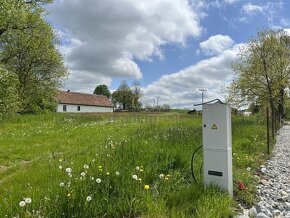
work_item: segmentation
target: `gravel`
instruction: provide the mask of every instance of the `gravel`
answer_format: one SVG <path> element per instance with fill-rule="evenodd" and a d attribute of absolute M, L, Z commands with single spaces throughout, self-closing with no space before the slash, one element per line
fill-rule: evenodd
<path fill-rule="evenodd" d="M 260 166 L 260 170 L 261 174 L 260 179 L 260 183 L 257 187 L 257 196 L 260 200 L 256 205 L 249 209 L 245 209 L 243 214 L 236 216 L 239 217 L 254 217 L 258 218 L 281 217 L 290 218 L 290 123 L 286 123 L 279 131 L 276 140 L 276 144 L 273 151 L 273 155 L 271 159 L 266 162 L 265 164 Z"/>

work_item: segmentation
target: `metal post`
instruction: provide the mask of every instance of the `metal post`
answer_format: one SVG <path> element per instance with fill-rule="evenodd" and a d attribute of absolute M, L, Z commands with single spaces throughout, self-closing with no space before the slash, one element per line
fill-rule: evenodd
<path fill-rule="evenodd" d="M 202 96 L 202 103 L 203 105 L 204 92 L 208 91 L 206 90 L 208 89 L 204 89 L 200 88 L 199 91 L 201 92 Z"/>

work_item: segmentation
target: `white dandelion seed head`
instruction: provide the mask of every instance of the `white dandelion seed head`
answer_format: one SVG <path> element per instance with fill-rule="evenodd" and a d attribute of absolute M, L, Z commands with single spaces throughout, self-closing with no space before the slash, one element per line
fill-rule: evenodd
<path fill-rule="evenodd" d="M 88 202 L 92 200 L 92 197 L 91 196 L 87 196 L 86 199 L 87 203 Z"/>
<path fill-rule="evenodd" d="M 84 169 L 89 169 L 89 165 L 85 164 L 84 165 Z"/>
<path fill-rule="evenodd" d="M 29 204 L 33 201 L 32 200 L 31 198 L 25 198 L 25 203 Z"/>
<path fill-rule="evenodd" d="M 24 201 L 20 201 L 19 205 L 20 207 L 24 207 L 26 204 L 26 202 Z"/>
<path fill-rule="evenodd" d="M 68 177 L 72 177 L 72 174 L 70 173 L 68 173 Z"/>
<path fill-rule="evenodd" d="M 92 182 L 94 179 L 94 177 L 91 177 Z"/>
<path fill-rule="evenodd" d="M 159 176 L 161 179 L 164 178 L 164 174 L 160 174 Z"/>
<path fill-rule="evenodd" d="M 102 180 L 99 178 L 97 178 L 96 181 L 97 183 L 101 183 Z"/>
<path fill-rule="evenodd" d="M 81 175 L 83 177 L 85 177 L 86 173 L 84 172 L 82 172 Z"/>
<path fill-rule="evenodd" d="M 139 171 L 140 169 L 140 167 L 138 166 L 136 166 L 136 170 Z"/>
<path fill-rule="evenodd" d="M 60 165 L 58 168 L 61 170 L 64 168 Z"/>
<path fill-rule="evenodd" d="M 121 174 L 117 171 L 115 174 L 118 176 Z"/>
<path fill-rule="evenodd" d="M 64 187 L 65 185 L 65 183 L 64 182 L 60 182 L 59 185 L 60 187 Z"/>
<path fill-rule="evenodd" d="M 132 174 L 132 179 L 137 180 L 138 178 L 138 176 L 134 174 L 133 176 Z"/>
<path fill-rule="evenodd" d="M 72 169 L 70 168 L 66 168 L 66 172 L 69 173 L 73 172 L 72 171 Z"/>

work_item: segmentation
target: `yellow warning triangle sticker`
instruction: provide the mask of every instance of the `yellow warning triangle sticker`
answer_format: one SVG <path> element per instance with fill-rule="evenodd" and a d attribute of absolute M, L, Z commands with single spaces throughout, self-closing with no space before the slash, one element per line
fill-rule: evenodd
<path fill-rule="evenodd" d="M 213 124 L 211 129 L 218 129 L 216 124 Z"/>

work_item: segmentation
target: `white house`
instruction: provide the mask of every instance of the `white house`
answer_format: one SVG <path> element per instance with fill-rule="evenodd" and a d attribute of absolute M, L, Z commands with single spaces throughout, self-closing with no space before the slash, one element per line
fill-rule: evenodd
<path fill-rule="evenodd" d="M 80 93 L 67 91 L 59 91 L 57 98 L 58 105 L 57 108 L 57 112 L 83 113 L 102 112 L 113 112 L 113 105 L 109 99 L 106 96 L 91 94 Z"/>

